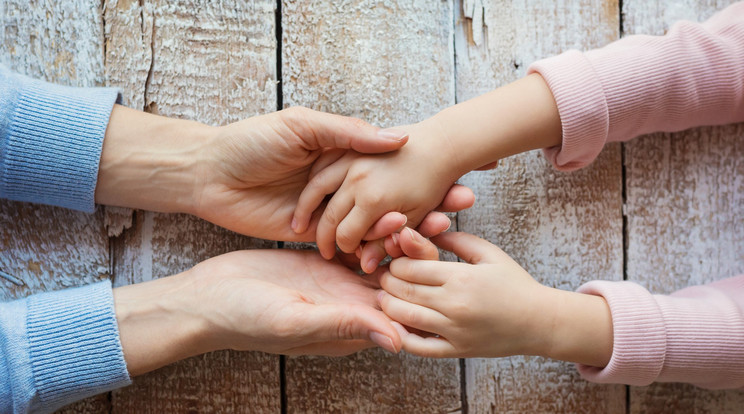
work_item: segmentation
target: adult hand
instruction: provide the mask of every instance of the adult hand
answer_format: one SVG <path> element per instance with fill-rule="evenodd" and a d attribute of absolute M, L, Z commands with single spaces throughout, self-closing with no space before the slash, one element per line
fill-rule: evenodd
<path fill-rule="evenodd" d="M 101 160 L 96 198 L 99 203 L 167 212 L 184 212 L 193 214 L 234 231 L 252 236 L 285 241 L 315 241 L 315 230 L 322 208 L 314 214 L 310 227 L 298 235 L 291 228 L 292 216 L 300 193 L 305 186 L 315 162 L 321 154 L 340 149 L 369 153 L 394 151 L 406 143 L 407 133 L 401 130 L 381 130 L 357 119 L 313 111 L 305 108 L 294 108 L 251 118 L 222 127 L 211 127 L 195 122 L 171 119 L 115 106 L 106 134 Z M 406 221 L 405 215 L 391 212 L 382 217 L 366 236 L 368 240 L 380 238 L 402 227 Z M 472 192 L 459 188 L 444 209 L 457 211 L 472 205 Z M 425 228 L 444 230 L 445 216 L 434 214 L 421 224 Z"/>
<path fill-rule="evenodd" d="M 307 354 L 342 355 L 378 345 L 392 352 L 400 350 L 401 344 L 399 335 L 377 305 L 378 276 L 360 277 L 337 262 L 323 260 L 316 252 L 283 250 L 253 250 L 228 253 L 208 260 L 181 274 L 149 282 L 114 289 L 116 313 L 127 366 L 134 376 L 187 357 L 219 349 L 249 350 L 292 355 Z"/>

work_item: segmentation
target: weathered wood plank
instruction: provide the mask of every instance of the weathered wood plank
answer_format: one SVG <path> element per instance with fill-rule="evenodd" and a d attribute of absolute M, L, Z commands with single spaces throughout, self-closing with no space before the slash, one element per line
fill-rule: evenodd
<path fill-rule="evenodd" d="M 212 124 L 222 124 L 276 109 L 274 1 L 179 1 L 175 2 L 110 0 L 106 4 L 106 68 L 110 83 L 124 88 L 125 99 L 132 106 L 168 116 L 192 119 Z M 113 393 L 112 412 L 244 412 L 247 407 L 256 412 L 276 412 L 280 411 L 279 358 L 261 353 L 216 352 L 184 361 L 135 379 L 133 386 Z M 273 243 L 240 236 L 190 216 L 137 211 L 132 229 L 125 231 L 114 243 L 115 285 L 139 282 L 180 272 L 207 258 L 236 249 L 272 247 Z"/>
<path fill-rule="evenodd" d="M 474 207 L 459 214 L 459 229 L 486 238 L 502 248 L 542 283 L 571 291 L 585 281 L 596 279 L 622 280 L 621 164 L 619 146 L 609 146 L 592 166 L 571 174 L 557 173 L 537 151 L 505 159 L 495 171 L 470 173 L 462 181 L 476 191 L 477 201 Z M 457 99 L 462 101 L 481 94 L 523 76 L 528 65 L 538 59 L 557 54 L 570 48 L 587 49 L 608 43 L 617 38 L 619 10 L 616 0 L 517 1 L 459 1 L 456 31 Z M 625 412 L 625 388 L 621 386 L 603 386 L 582 381 L 572 364 L 538 358 L 517 356 L 512 358 L 467 360 L 465 370 L 468 407 L 471 412 Z"/>
<path fill-rule="evenodd" d="M 282 62 L 283 94 L 285 106 L 303 105 L 319 110 L 359 117 L 377 125 L 388 126 L 419 121 L 454 103 L 454 86 L 452 30 L 452 3 L 421 0 L 408 2 L 352 1 L 283 1 L 282 5 Z M 454 412 L 461 409 L 459 365 L 457 360 L 428 360 L 407 355 L 393 356 L 376 349 L 345 358 L 298 357 L 286 359 L 287 411 L 292 413 L 331 412 Z"/>
<path fill-rule="evenodd" d="M 744 125 L 713 128 L 701 128 L 675 134 L 657 134 L 637 139 L 625 145 L 627 199 L 626 204 L 628 247 L 628 279 L 641 284 L 654 293 L 664 294 L 686 287 L 744 273 L 744 210 L 744 147 L 741 142 L 744 135 Z M 744 407 L 744 395 L 739 391 L 710 391 L 683 384 L 654 384 L 648 387 L 631 387 L 631 412 L 689 412 L 712 413 L 741 412 Z M 731 0 L 684 1 L 680 0 L 624 0 L 624 34 L 664 34 L 674 22 L 681 20 L 702 21 L 735 1 Z"/>
<path fill-rule="evenodd" d="M 110 278 L 108 240 L 104 226 L 104 215 L 100 209 L 92 215 L 57 208 L 5 201 L 0 202 L 0 269 L 23 281 L 20 287 L 0 277 L 0 300 L 11 300 L 35 293 L 79 286 Z M 104 84 L 100 3 L 95 0 L 79 0 L 64 2 L 34 2 L 8 0 L 0 2 L 0 61 L 12 69 L 29 76 L 71 86 L 96 86 Z M 69 406 L 62 412 L 107 412 L 107 395 L 100 395 Z"/>

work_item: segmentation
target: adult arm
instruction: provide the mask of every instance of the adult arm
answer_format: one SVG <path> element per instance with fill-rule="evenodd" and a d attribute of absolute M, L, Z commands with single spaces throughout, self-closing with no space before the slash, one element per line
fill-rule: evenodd
<path fill-rule="evenodd" d="M 50 412 L 73 401 L 130 384 L 130 380 L 120 343 L 110 282 L 103 282 L 83 287 L 33 295 L 27 298 L 0 304 L 0 413 Z"/>

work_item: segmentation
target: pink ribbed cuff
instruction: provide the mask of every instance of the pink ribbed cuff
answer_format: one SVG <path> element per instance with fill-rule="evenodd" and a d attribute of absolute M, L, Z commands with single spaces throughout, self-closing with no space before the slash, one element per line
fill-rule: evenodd
<path fill-rule="evenodd" d="M 601 368 L 577 364 L 580 374 L 587 380 L 600 383 L 619 383 L 633 385 L 648 385 L 656 380 L 664 365 L 667 344 L 665 326 L 662 312 L 653 296 L 644 288 L 634 283 L 626 282 L 592 281 L 582 286 L 577 290 L 581 293 L 602 296 L 610 304 L 613 326 L 614 343 L 611 359 L 606 367 Z"/>
<path fill-rule="evenodd" d="M 744 387 L 744 296 L 744 275 L 707 285 L 690 287 L 676 292 L 669 296 L 654 295 L 662 312 L 666 328 L 667 342 L 667 350 L 663 369 L 656 381 L 667 382 L 690 382 L 698 386 L 711 389 Z"/>
<path fill-rule="evenodd" d="M 557 169 L 564 171 L 576 170 L 587 165 L 595 159 L 604 146 L 608 135 L 609 121 L 608 109 L 602 86 L 590 63 L 580 51 L 569 51 L 560 55 L 533 63 L 527 73 L 538 73 L 544 78 L 552 92 L 557 105 L 562 124 L 562 146 L 544 149 L 544 153 Z"/>

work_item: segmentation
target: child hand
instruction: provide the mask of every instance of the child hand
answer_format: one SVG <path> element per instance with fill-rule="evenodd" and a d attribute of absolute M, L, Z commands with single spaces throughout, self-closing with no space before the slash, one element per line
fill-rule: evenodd
<path fill-rule="evenodd" d="M 334 256 L 336 243 L 343 252 L 350 253 L 355 251 L 366 234 L 377 220 L 386 213 L 393 211 L 401 212 L 408 217 L 408 226 L 415 227 L 431 211 L 441 203 L 447 191 L 463 172 L 455 171 L 457 151 L 435 121 L 430 120 L 404 128 L 409 132 L 409 142 L 395 153 L 378 156 L 367 156 L 349 151 L 344 155 L 329 153 L 317 162 L 311 173 L 311 178 L 300 196 L 293 221 L 293 230 L 299 233 L 305 231 L 314 210 L 320 206 L 326 195 L 334 193 L 318 223 L 316 239 L 321 255 L 327 259 Z"/>
<path fill-rule="evenodd" d="M 393 260 L 388 271 L 379 276 L 383 290 L 378 296 L 381 308 L 391 318 L 401 337 L 404 350 L 417 355 L 436 357 L 496 357 L 520 354 L 541 356 L 599 367 L 606 366 L 613 352 L 612 319 L 608 305 L 602 297 L 550 288 L 539 284 L 521 267 L 496 246 L 475 236 L 464 233 L 445 233 L 431 239 L 441 248 L 453 252 L 469 263 L 437 262 L 437 247 L 414 231 L 407 229 L 397 237 L 397 246 L 388 245 L 399 249 L 408 256 Z"/>
<path fill-rule="evenodd" d="M 405 253 L 410 254 L 413 249 L 417 257 L 422 257 L 422 250 L 429 260 L 420 260 L 404 257 L 393 260 L 388 271 L 381 276 L 380 283 L 384 290 L 378 297 L 383 311 L 395 321 L 403 342 L 403 349 L 414 354 L 431 357 L 494 357 L 518 354 L 540 354 L 549 346 L 550 330 L 542 330 L 551 325 L 552 311 L 547 311 L 544 305 L 551 290 L 541 285 L 499 248 L 475 236 L 463 233 L 444 233 L 432 239 L 440 248 L 451 251 L 469 263 L 439 262 L 431 252 L 434 246 L 420 235 L 407 229 L 398 236 L 398 243 Z M 413 329 L 434 334 L 429 335 L 410 332 L 400 324 Z"/>

